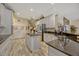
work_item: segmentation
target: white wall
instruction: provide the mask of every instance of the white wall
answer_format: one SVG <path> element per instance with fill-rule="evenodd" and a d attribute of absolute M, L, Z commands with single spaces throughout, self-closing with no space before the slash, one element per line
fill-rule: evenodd
<path fill-rule="evenodd" d="M 2 33 L 0 33 L 0 34 L 4 35 L 8 35 L 12 33 L 12 28 L 11 30 L 12 26 L 12 12 L 4 7 L 4 6 L 0 4 L 1 12 L 1 25 L 5 27 Z"/>
<path fill-rule="evenodd" d="M 77 3 L 56 3 L 52 5 L 53 10 L 54 8 L 55 13 L 58 13 L 62 15 L 71 20 L 79 19 L 79 4 Z"/>
<path fill-rule="evenodd" d="M 75 26 L 76 28 L 77 26 L 76 33 L 78 33 L 79 35 L 79 19 L 77 20 L 72 20 L 71 24 Z"/>
<path fill-rule="evenodd" d="M 41 24 L 46 24 L 46 27 L 49 28 L 55 27 L 55 15 L 52 15 L 48 17 L 41 20 L 40 23 Z"/>

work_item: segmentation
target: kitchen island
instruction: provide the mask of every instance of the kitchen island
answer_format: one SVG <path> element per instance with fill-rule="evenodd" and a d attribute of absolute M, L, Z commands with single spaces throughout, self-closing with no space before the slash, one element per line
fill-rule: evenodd
<path fill-rule="evenodd" d="M 79 36 L 79 35 L 75 33 L 74 35 L 74 33 L 64 32 L 58 32 L 51 30 L 46 30 L 43 32 L 43 36 L 44 36 L 42 40 L 48 45 L 48 55 L 62 56 L 68 56 L 66 55 L 73 56 L 79 56 L 79 42 L 77 40 L 77 36 Z M 51 35 L 53 36 L 54 34 L 55 38 L 57 36 L 64 36 L 69 37 L 64 40 L 68 39 L 70 41 L 68 42 L 67 43 L 65 46 L 61 45 L 65 43 L 64 42 L 58 39 L 56 39 L 52 38 L 54 39 L 50 38 L 53 39 L 51 41 L 47 41 L 46 37 L 49 36 L 48 37 Z M 46 35 L 47 35 L 48 36 L 46 36 Z M 48 40 L 49 40 L 50 39 L 48 39 Z M 63 40 L 63 39 L 62 38 L 62 40 Z"/>

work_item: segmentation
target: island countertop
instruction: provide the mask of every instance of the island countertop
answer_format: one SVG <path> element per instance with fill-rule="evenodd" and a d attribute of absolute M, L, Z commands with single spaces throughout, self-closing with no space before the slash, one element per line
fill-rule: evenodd
<path fill-rule="evenodd" d="M 75 33 L 67 32 L 58 32 L 52 29 L 47 29 L 42 33 L 45 34 L 43 33 L 48 34 L 52 34 L 57 36 L 58 35 L 66 36 L 70 39 L 78 43 L 79 43 L 79 40 L 77 38 L 79 37 L 79 33 Z"/>
<path fill-rule="evenodd" d="M 79 43 L 76 42 L 71 40 L 70 41 L 66 46 L 62 47 L 61 44 L 60 42 L 59 44 L 59 40 L 53 40 L 49 42 L 46 42 L 47 45 L 51 46 L 51 47 L 56 49 L 60 51 L 65 54 L 72 56 L 79 56 Z"/>
<path fill-rule="evenodd" d="M 58 32 L 52 29 L 47 29 L 43 32 L 47 33 L 51 33 L 49 34 L 53 33 L 58 34 L 62 34 L 60 33 L 67 35 L 79 36 L 79 33 L 75 33 L 67 32 Z"/>

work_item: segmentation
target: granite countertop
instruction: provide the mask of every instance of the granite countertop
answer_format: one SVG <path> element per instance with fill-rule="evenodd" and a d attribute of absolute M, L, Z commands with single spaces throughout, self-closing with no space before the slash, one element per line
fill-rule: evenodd
<path fill-rule="evenodd" d="M 59 40 L 53 40 L 49 42 L 46 42 L 47 44 L 48 45 L 64 53 L 68 55 L 75 56 L 79 56 L 79 43 L 75 42 L 71 40 L 69 42 L 66 46 L 62 47 L 61 44 L 60 42 L 59 44 Z"/>
<path fill-rule="evenodd" d="M 75 33 L 67 32 L 63 32 L 61 33 L 67 34 L 79 36 L 79 33 Z M 48 29 L 44 32 L 56 32 L 56 33 L 58 32 L 52 29 Z"/>

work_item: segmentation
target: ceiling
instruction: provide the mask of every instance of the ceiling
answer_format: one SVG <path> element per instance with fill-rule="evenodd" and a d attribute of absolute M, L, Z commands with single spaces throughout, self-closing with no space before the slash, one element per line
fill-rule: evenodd
<path fill-rule="evenodd" d="M 55 11 L 58 12 L 63 15 L 70 19 L 74 20 L 75 19 L 79 19 L 79 4 L 75 3 L 51 3 L 53 4 L 49 3 L 9 3 L 8 5 L 13 9 L 15 10 L 18 16 L 25 18 L 37 18 L 41 16 L 42 15 L 44 15 L 45 16 L 50 14 L 53 13 L 53 10 L 57 10 Z"/>
<path fill-rule="evenodd" d="M 52 11 L 48 9 L 52 8 L 52 5 L 48 3 L 10 3 L 12 4 L 7 4 L 13 9 L 14 9 L 18 16 L 20 16 L 24 18 L 37 18 L 41 16 L 42 15 L 47 15 L 51 13 L 51 12 L 48 11 Z"/>

